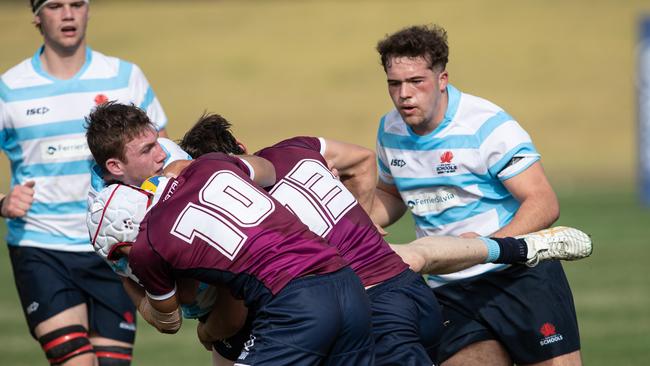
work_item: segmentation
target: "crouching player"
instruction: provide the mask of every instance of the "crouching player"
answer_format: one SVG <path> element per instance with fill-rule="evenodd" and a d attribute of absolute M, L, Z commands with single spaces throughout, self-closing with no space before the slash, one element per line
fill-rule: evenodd
<path fill-rule="evenodd" d="M 211 285 L 226 286 L 235 298 L 242 299 L 253 315 L 252 331 L 244 353 L 239 356 L 238 363 L 246 365 L 306 364 L 359 365 L 373 364 L 373 342 L 370 332 L 370 308 L 362 284 L 333 248 L 313 233 L 282 205 L 252 183 L 248 176 L 274 170 L 263 167 L 262 159 L 251 159 L 248 164 L 238 158 L 215 154 L 198 159 L 188 167 L 161 192 L 162 199 L 144 215 L 143 209 L 134 212 L 135 204 L 146 207 L 150 197 L 147 192 L 123 185 L 113 185 L 102 191 L 93 204 L 88 220 L 93 244 L 96 250 L 111 259 L 123 256 L 128 259 L 133 274 L 146 290 L 145 301 L 138 306 L 158 330 L 175 333 L 180 326 L 176 285 L 179 279 L 192 278 Z M 103 241 L 125 227 L 140 233 L 133 242 L 121 240 Z"/>

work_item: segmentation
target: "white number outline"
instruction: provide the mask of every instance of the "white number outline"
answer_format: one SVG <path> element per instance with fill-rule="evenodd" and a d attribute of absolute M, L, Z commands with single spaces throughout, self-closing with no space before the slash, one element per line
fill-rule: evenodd
<path fill-rule="evenodd" d="M 343 185 L 329 170 L 322 162 L 314 159 L 304 159 L 299 161 L 285 177 L 278 182 L 270 192 L 272 196 L 286 207 L 314 232 L 324 238 L 345 214 L 358 204 L 356 200 L 345 186 L 341 187 L 337 184 Z M 288 186 L 310 201 L 316 210 L 323 219 L 321 223 L 308 222 L 305 216 L 300 216 L 300 207 L 291 207 L 289 203 L 274 194 L 283 183 L 287 183 Z M 303 181 L 296 178 L 296 174 L 307 165 L 315 166 L 322 172 L 338 182 L 326 194 L 322 195 L 312 189 L 312 188 L 320 179 L 327 178 L 322 175 L 317 177 L 314 175 Z M 351 202 L 336 214 L 334 214 L 328 205 L 337 197 L 342 198 L 348 198 Z M 326 227 L 328 228 L 324 230 L 319 230 L 318 227 Z M 310 167 L 307 169 L 314 169 Z"/>
<path fill-rule="evenodd" d="M 169 233 L 191 245 L 195 238 L 199 237 L 226 257 L 232 261 L 237 255 L 249 237 L 234 224 L 245 227 L 252 227 L 258 225 L 275 211 L 275 202 L 257 188 L 233 172 L 226 170 L 222 170 L 214 173 L 206 182 L 200 190 L 198 194 L 200 205 L 190 202 L 185 207 L 178 216 Z M 231 210 L 237 211 L 236 208 L 229 210 L 217 201 L 224 193 L 242 204 L 243 209 L 253 208 L 252 213 L 239 210 L 243 215 L 235 215 Z M 250 198 L 228 183 L 242 184 L 249 191 L 244 193 L 254 192 L 254 197 Z M 202 227 L 198 227 L 197 223 L 206 220 L 210 220 L 207 233 L 199 231 Z M 247 216 L 251 220 L 243 221 L 242 216 Z M 214 195 L 214 188 L 218 194 Z M 222 239 L 219 242 L 216 238 Z M 227 218 L 235 223 L 230 222 Z"/>

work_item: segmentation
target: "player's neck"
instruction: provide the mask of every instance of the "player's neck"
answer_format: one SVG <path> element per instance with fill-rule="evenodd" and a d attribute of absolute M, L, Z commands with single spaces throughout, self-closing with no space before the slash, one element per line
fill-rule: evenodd
<path fill-rule="evenodd" d="M 52 76 L 58 79 L 65 80 L 72 78 L 78 73 L 86 61 L 86 45 L 84 40 L 78 46 L 72 49 L 52 47 L 46 43 L 44 50 L 40 55 L 40 59 L 43 70 Z"/>

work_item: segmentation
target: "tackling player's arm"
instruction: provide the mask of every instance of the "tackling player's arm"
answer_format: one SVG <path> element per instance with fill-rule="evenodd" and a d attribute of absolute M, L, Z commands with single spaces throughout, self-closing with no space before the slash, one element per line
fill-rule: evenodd
<path fill-rule="evenodd" d="M 123 285 L 127 293 L 136 306 L 140 314 L 145 320 L 159 331 L 163 333 L 175 333 L 179 330 L 182 323 L 178 302 L 175 294 L 170 298 L 163 300 L 154 300 L 147 296 L 143 288 L 130 279 L 122 277 Z"/>
<path fill-rule="evenodd" d="M 377 181 L 377 172 L 376 159 L 374 151 L 358 145 L 329 139 L 323 139 L 326 145 L 323 156 L 330 166 L 337 171 L 341 181 L 353 194 L 359 203 L 366 212 L 370 212 L 375 192 L 374 188 Z"/>
<path fill-rule="evenodd" d="M 268 187 L 273 185 L 276 181 L 276 174 L 275 169 L 272 163 L 265 159 L 254 155 L 238 155 L 237 157 L 242 160 L 248 163 L 252 169 L 251 174 L 251 179 L 261 187 Z"/>
<path fill-rule="evenodd" d="M 407 207 L 403 201 L 396 187 L 385 183 L 379 180 L 376 187 L 372 208 L 369 215 L 374 223 L 382 227 L 389 226 L 401 218 L 406 211 Z"/>
<path fill-rule="evenodd" d="M 217 300 L 214 304 L 208 317 L 204 323 L 199 322 L 197 326 L 197 334 L 200 341 L 208 350 L 212 349 L 212 343 L 235 335 L 244 325 L 249 310 L 245 306 L 243 300 L 236 299 L 225 286 L 215 286 L 217 289 Z"/>
<path fill-rule="evenodd" d="M 524 171 L 517 175 L 504 181 L 503 184 L 514 197 L 520 202 L 520 206 L 510 223 L 491 235 L 497 237 L 514 236 L 536 231 L 550 227 L 559 217 L 560 210 L 558 199 L 545 174 L 540 161 L 534 163 Z"/>

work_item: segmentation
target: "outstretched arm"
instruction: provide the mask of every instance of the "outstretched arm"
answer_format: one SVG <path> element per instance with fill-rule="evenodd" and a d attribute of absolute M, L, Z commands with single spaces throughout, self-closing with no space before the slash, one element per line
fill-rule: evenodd
<path fill-rule="evenodd" d="M 420 238 L 408 244 L 391 244 L 391 248 L 410 266 L 412 270 L 424 274 L 439 274 L 452 273 L 472 266 L 478 264 L 485 263 L 488 256 L 488 252 L 486 244 L 480 239 L 468 239 L 446 236 L 430 236 Z"/>

